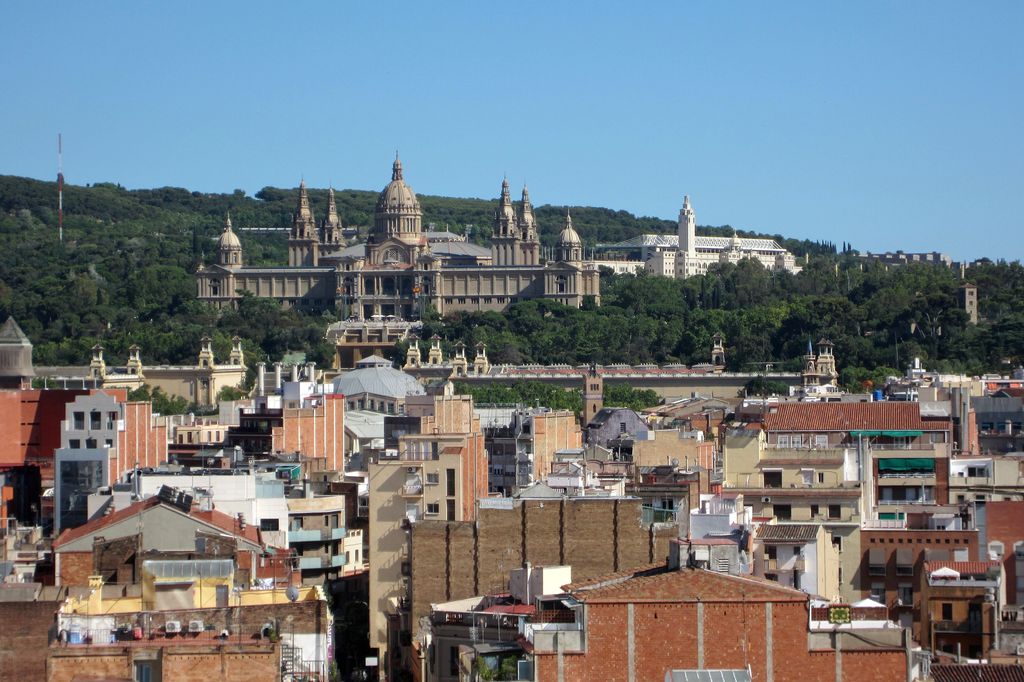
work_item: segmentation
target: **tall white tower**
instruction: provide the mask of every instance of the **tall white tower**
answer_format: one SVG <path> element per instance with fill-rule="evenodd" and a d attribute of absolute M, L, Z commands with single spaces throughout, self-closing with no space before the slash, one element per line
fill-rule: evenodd
<path fill-rule="evenodd" d="M 679 214 L 678 227 L 678 250 L 676 260 L 676 278 L 684 278 L 696 274 L 696 250 L 695 213 L 690 203 L 689 196 L 686 195 Z"/>

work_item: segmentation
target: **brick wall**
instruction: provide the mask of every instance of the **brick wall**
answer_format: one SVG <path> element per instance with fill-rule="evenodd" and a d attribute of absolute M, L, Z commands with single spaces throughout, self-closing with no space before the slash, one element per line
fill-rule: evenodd
<path fill-rule="evenodd" d="M 991 501 L 986 504 L 986 541 L 990 543 L 997 541 L 1003 543 L 1003 565 L 1005 573 L 1006 597 L 1008 604 L 1024 604 L 1024 594 L 1017 591 L 1017 576 L 1014 546 L 1017 542 L 1024 541 L 1024 502 L 1004 501 Z M 988 547 L 979 549 L 982 558 L 988 558 Z"/>
<path fill-rule="evenodd" d="M 55 621 L 55 613 L 59 606 L 58 602 L 48 601 L 36 601 L 32 602 L 0 602 L 0 623 L 4 623 L 0 630 L 0 680 L 36 680 L 45 678 L 47 649 L 50 630 Z"/>
<path fill-rule="evenodd" d="M 429 613 L 430 604 L 507 590 L 508 572 L 529 562 L 535 565 L 572 565 L 574 581 L 663 560 L 668 556 L 668 541 L 678 535 L 675 527 L 643 528 L 640 523 L 642 503 L 637 499 L 582 498 L 566 500 L 522 500 L 509 509 L 481 508 L 477 524 L 466 522 L 423 521 L 412 524 L 412 622 Z"/>
<path fill-rule="evenodd" d="M 89 551 L 81 552 L 58 552 L 58 568 L 57 583 L 61 585 L 88 586 L 88 577 L 93 574 L 93 554 Z"/>
<path fill-rule="evenodd" d="M 278 668 L 279 654 L 275 644 L 239 644 L 172 647 L 162 647 L 159 657 L 162 671 L 162 679 L 178 682 L 205 682 L 209 680 L 219 680 L 225 682 L 250 682 L 278 680 L 280 673 Z M 76 679 L 133 679 L 133 655 L 140 652 L 134 647 L 112 646 L 88 649 L 52 648 L 47 662 L 46 679 L 50 682 L 71 682 Z M 40 675 L 29 679 L 43 679 Z"/>
<path fill-rule="evenodd" d="M 770 679 L 776 682 L 836 679 L 836 658 L 833 649 L 809 651 L 806 604 L 801 601 L 771 603 L 771 615 L 763 602 L 707 601 L 703 607 L 703 661 L 698 657 L 698 605 L 694 603 L 633 603 L 633 667 L 636 680 L 661 680 L 670 669 L 741 669 L 750 666 L 754 681 L 764 682 Z M 587 633 L 586 654 L 564 654 L 564 680 L 601 679 L 611 681 L 629 681 L 629 616 L 627 603 L 596 603 L 587 605 Z M 905 656 L 901 650 L 842 651 L 842 681 L 879 680 L 899 680 L 905 678 Z M 558 679 L 558 662 L 556 654 L 536 655 L 536 679 L 544 682 Z M 768 620 L 771 624 L 770 647 Z"/>

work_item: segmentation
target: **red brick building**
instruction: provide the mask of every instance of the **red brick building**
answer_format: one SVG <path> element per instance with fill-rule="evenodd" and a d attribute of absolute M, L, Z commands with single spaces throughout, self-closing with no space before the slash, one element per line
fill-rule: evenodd
<path fill-rule="evenodd" d="M 984 508 L 987 547 L 982 548 L 982 558 L 994 558 L 1002 562 L 1005 578 L 1006 604 L 1024 605 L 1024 502 L 1014 501 L 987 502 Z"/>
<path fill-rule="evenodd" d="M 841 626 L 811 630 L 809 595 L 768 581 L 687 568 L 672 571 L 663 564 L 568 586 L 569 598 L 559 599 L 560 608 L 545 609 L 543 601 L 529 628 L 525 648 L 534 655 L 535 680 L 661 680 L 672 669 L 750 669 L 754 681 L 820 680 L 885 681 L 906 679 L 908 666 L 900 628 L 866 630 L 867 637 L 848 636 Z"/>

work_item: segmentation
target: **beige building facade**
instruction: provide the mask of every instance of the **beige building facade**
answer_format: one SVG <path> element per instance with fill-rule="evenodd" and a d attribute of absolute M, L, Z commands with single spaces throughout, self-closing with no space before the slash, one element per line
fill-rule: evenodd
<path fill-rule="evenodd" d="M 390 318 L 417 319 L 431 306 L 443 315 L 455 311 L 502 311 L 518 301 L 543 298 L 579 308 L 587 297 L 600 303 L 598 265 L 583 258 L 583 245 L 568 213 L 553 258 L 542 260 L 540 241 L 529 195 L 525 187 L 518 205 L 512 201 L 507 180 L 503 181 L 490 249 L 477 246 L 449 233 L 426 233 L 422 226 L 422 210 L 414 191 L 405 183 L 401 161 L 395 158 L 391 181 L 379 195 L 367 243 L 344 246 L 341 241 L 341 222 L 331 189 L 326 218 L 317 226 L 304 182 L 300 186 L 300 196 L 289 237 L 289 262 L 287 267 L 261 268 L 245 267 L 241 244 L 228 218 L 218 245 L 218 262 L 196 272 L 199 299 L 218 306 L 235 305 L 244 290 L 256 296 L 275 298 L 286 306 L 314 310 L 335 308 L 341 317 L 359 320 Z"/>
<path fill-rule="evenodd" d="M 237 388 L 243 385 L 247 373 L 240 338 L 235 336 L 228 361 L 222 364 L 216 360 L 210 337 L 203 337 L 196 365 L 175 365 L 143 366 L 140 347 L 136 345 L 130 346 L 128 359 L 124 367 L 111 367 L 106 364 L 103 347 L 98 345 L 93 347 L 88 373 L 89 379 L 100 384 L 104 388 L 138 389 L 145 385 L 160 389 L 170 396 L 181 397 L 199 406 L 216 405 L 219 392 L 226 387 Z"/>
<path fill-rule="evenodd" d="M 410 573 L 409 546 L 411 526 L 423 520 L 468 521 L 476 518 L 476 499 L 487 495 L 487 457 L 484 446 L 484 437 L 470 396 L 425 396 L 408 396 L 405 416 L 386 417 L 385 426 L 385 452 L 369 464 L 369 554 L 371 558 L 369 582 L 370 600 L 370 645 L 381 648 L 382 661 L 386 650 L 398 651 L 399 643 L 389 637 L 389 620 L 396 621 L 390 631 L 396 638 L 398 630 L 410 628 L 408 602 Z"/>

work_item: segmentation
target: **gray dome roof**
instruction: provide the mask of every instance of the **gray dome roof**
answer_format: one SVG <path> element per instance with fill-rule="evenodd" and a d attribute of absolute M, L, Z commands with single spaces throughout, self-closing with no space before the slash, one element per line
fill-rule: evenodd
<path fill-rule="evenodd" d="M 403 399 L 408 395 L 424 395 L 425 390 L 415 377 L 392 367 L 390 362 L 377 356 L 372 356 L 356 363 L 356 369 L 334 379 L 333 384 L 335 392 L 348 395 L 370 394 L 398 399 Z"/>

